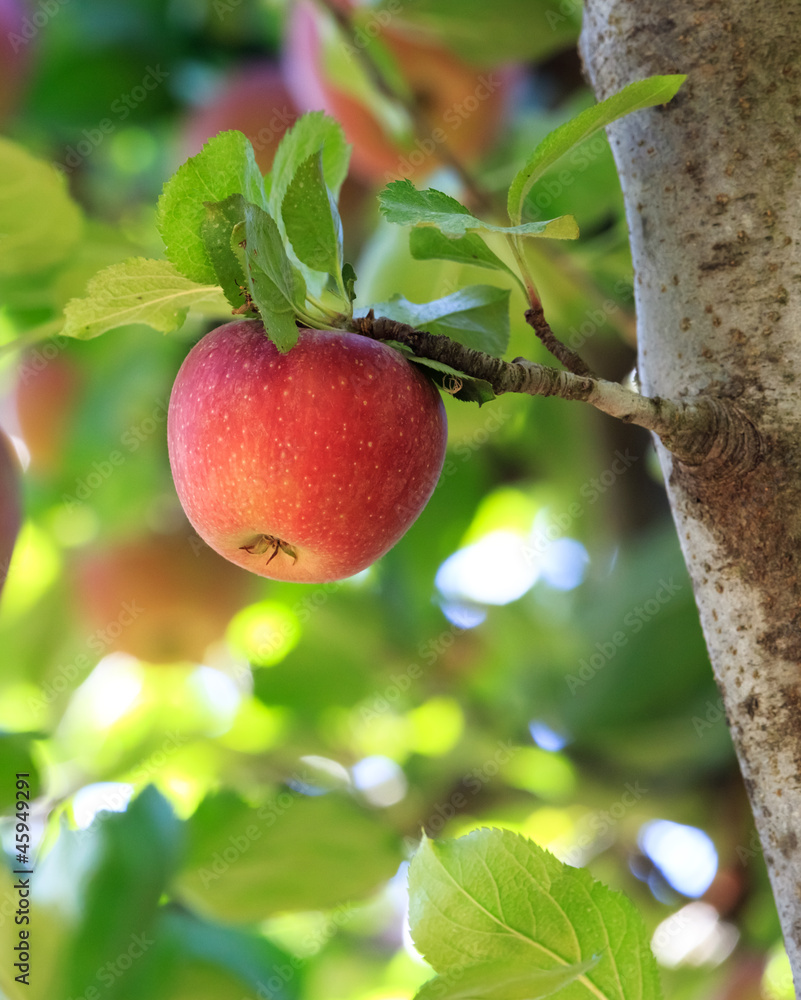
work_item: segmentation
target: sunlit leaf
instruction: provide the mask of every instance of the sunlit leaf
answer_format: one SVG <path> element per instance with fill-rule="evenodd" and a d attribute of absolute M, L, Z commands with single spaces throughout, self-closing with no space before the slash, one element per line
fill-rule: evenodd
<path fill-rule="evenodd" d="M 197 282 L 207 284 L 216 283 L 217 277 L 203 240 L 203 226 L 207 217 L 205 203 L 222 201 L 232 194 L 241 194 L 247 201 L 266 207 L 262 177 L 250 142 L 240 131 L 226 131 L 210 139 L 199 153 L 185 162 L 165 185 L 158 204 L 157 225 L 165 244 L 167 257 L 183 275 Z"/>
<path fill-rule="evenodd" d="M 540 1000 L 554 995 L 598 964 L 596 957 L 583 962 L 550 970 L 536 969 L 523 960 L 501 961 L 465 966 L 428 981 L 416 995 L 415 1000 Z"/>
<path fill-rule="evenodd" d="M 104 269 L 90 280 L 85 297 L 69 300 L 64 311 L 66 321 L 61 335 L 81 339 L 91 339 L 115 328 L 136 323 L 148 325 L 163 333 L 169 333 L 182 325 L 190 308 L 223 316 L 231 310 L 217 284 L 203 285 L 186 278 L 168 261 L 133 258 Z"/>
<path fill-rule="evenodd" d="M 508 830 L 480 829 L 457 840 L 424 840 L 410 867 L 410 926 L 416 946 L 440 975 L 463 969 L 467 955 L 472 963 L 497 962 L 528 963 L 532 969 L 560 971 L 592 960 L 594 964 L 563 990 L 564 1000 L 657 1000 L 661 995 L 656 966 L 643 922 L 627 898 L 594 881 L 587 871 L 562 864 L 553 855 L 523 837 Z"/>
<path fill-rule="evenodd" d="M 449 195 L 434 189 L 417 190 L 410 180 L 392 181 L 379 195 L 380 208 L 387 220 L 397 225 L 428 226 L 436 227 L 445 237 L 458 238 L 470 233 L 485 232 L 501 233 L 511 236 L 575 239 L 578 235 L 578 228 L 573 216 L 563 216 L 553 220 L 533 222 L 504 227 L 481 221 L 473 216 L 470 211 Z"/>
<path fill-rule="evenodd" d="M 576 117 L 560 126 L 543 139 L 513 180 L 508 193 L 508 214 L 513 224 L 520 224 L 523 204 L 530 188 L 545 171 L 562 156 L 595 132 L 627 114 L 670 101 L 687 77 L 683 75 L 655 76 L 630 84 L 622 90 L 596 105 L 585 110 Z"/>

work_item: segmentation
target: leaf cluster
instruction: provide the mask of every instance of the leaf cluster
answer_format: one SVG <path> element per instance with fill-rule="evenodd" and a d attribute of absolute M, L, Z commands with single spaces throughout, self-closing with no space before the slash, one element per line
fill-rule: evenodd
<path fill-rule="evenodd" d="M 344 256 L 338 196 L 347 173 L 350 151 L 340 124 L 318 111 L 302 116 L 280 142 L 271 173 L 262 177 L 250 142 L 240 131 L 218 133 L 166 183 L 158 205 L 157 226 L 165 245 L 166 261 L 132 258 L 101 271 L 88 283 L 87 294 L 66 304 L 63 335 L 86 339 L 128 323 L 145 323 L 167 334 L 182 324 L 189 310 L 262 319 L 266 333 L 282 352 L 292 349 L 301 326 L 323 329 L 352 329 L 354 318 L 373 313 L 430 333 L 442 334 L 467 347 L 501 358 L 508 344 L 510 289 L 478 284 L 423 304 L 414 303 L 396 294 L 388 302 L 364 304 L 354 310 L 356 273 Z M 480 219 L 454 197 L 435 189 L 419 190 L 408 180 L 392 182 L 379 196 L 381 212 L 390 223 L 411 227 L 410 250 L 414 259 L 456 261 L 506 274 L 532 307 L 540 303 L 526 260 L 526 241 L 532 238 L 576 239 L 579 228 L 570 214 L 547 220 L 526 219 L 528 194 L 550 166 L 590 135 L 627 113 L 669 100 L 685 78 L 671 75 L 637 82 L 557 128 L 543 139 L 511 182 L 507 199 L 508 225 Z M 423 364 L 453 396 L 482 402 L 493 397 L 489 385 L 440 364 L 416 358 L 406 351 L 412 361 Z M 501 239 L 506 252 L 495 252 L 486 239 Z M 49 183 L 54 198 L 59 189 Z"/>

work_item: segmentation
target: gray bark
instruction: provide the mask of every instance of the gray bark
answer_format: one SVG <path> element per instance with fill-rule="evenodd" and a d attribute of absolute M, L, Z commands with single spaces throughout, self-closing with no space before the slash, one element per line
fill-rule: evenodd
<path fill-rule="evenodd" d="M 793 0 L 617 0 L 587 0 L 581 46 L 585 67 L 599 99 L 651 74 L 688 73 L 688 80 L 670 105 L 632 115 L 608 129 L 623 188 L 634 262 L 639 344 L 639 371 L 644 394 L 679 400 L 701 395 L 728 400 L 754 423 L 761 439 L 759 449 L 746 455 L 724 451 L 695 466 L 685 465 L 658 444 L 676 525 L 693 583 L 703 628 L 762 843 L 798 991 L 801 996 L 801 583 L 798 576 L 801 512 L 801 1 Z"/>

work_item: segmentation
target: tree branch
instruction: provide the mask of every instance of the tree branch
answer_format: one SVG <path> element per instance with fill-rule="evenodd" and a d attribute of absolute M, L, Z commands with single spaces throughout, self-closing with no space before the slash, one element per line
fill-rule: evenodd
<path fill-rule="evenodd" d="M 763 444 L 751 421 L 729 401 L 706 395 L 678 401 L 642 396 L 618 384 L 591 375 L 559 370 L 520 358 L 508 362 L 464 346 L 443 335 L 431 334 L 383 317 L 376 318 L 371 310 L 367 316 L 353 319 L 346 328 L 377 340 L 394 340 L 404 344 L 420 357 L 439 361 L 469 376 L 486 380 L 497 395 L 512 392 L 582 401 L 613 417 L 642 427 L 658 435 L 666 447 L 686 466 L 703 466 L 717 477 L 746 472 L 760 459 Z"/>

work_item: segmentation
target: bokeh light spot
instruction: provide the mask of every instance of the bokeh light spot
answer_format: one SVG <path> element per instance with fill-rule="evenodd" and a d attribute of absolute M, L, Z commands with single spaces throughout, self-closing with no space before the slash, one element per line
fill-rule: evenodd
<path fill-rule="evenodd" d="M 298 643 L 300 636 L 300 625 L 296 616 L 288 606 L 277 602 L 265 601 L 245 607 L 235 615 L 229 625 L 226 635 L 228 642 L 236 653 L 246 658 L 253 666 L 261 667 L 271 666 L 281 661 Z"/>
<path fill-rule="evenodd" d="M 519 599 L 533 586 L 539 576 L 539 564 L 523 538 L 508 531 L 494 531 L 473 544 L 457 551 L 442 563 L 436 575 L 436 586 L 448 600 L 467 600 L 482 604 L 503 605 Z"/>
<path fill-rule="evenodd" d="M 695 827 L 664 820 L 653 820 L 642 826 L 639 837 L 639 846 L 660 870 L 668 883 L 679 892 L 686 896 L 695 897 L 701 896 L 711 884 L 717 871 L 718 859 L 713 842 L 705 832 Z"/>

